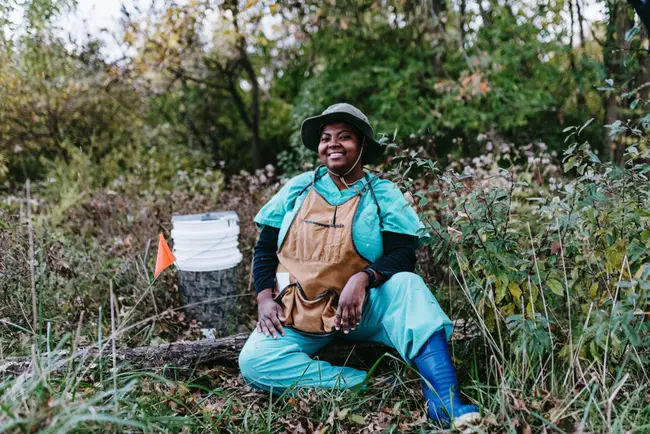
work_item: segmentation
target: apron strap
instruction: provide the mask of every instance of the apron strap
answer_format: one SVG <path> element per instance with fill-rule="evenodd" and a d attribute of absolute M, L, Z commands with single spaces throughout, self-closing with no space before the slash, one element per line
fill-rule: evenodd
<path fill-rule="evenodd" d="M 375 179 L 380 177 L 380 173 L 370 178 L 367 172 L 364 172 L 364 176 L 366 180 L 366 186 L 358 193 L 362 196 L 367 186 L 370 191 L 377 208 L 377 213 L 379 221 L 380 228 L 383 229 L 383 224 L 381 216 L 381 209 L 372 185 L 372 183 Z M 319 165 L 314 172 L 314 179 L 299 192 L 298 197 L 299 197 L 309 188 L 315 185 L 315 183 L 327 173 L 327 171 L 323 171 L 323 173 L 319 175 L 321 167 L 326 167 L 323 165 Z"/>
<path fill-rule="evenodd" d="M 300 197 L 306 190 L 315 185 L 316 181 L 323 177 L 326 172 L 327 174 L 326 170 L 323 174 L 319 175 L 319 172 L 321 167 L 325 167 L 324 165 L 320 165 L 315 169 L 314 174 L 314 179 L 300 191 L 297 197 Z"/>
<path fill-rule="evenodd" d="M 377 208 L 377 213 L 379 221 L 379 225 L 382 230 L 383 230 L 383 223 L 381 217 L 381 209 L 372 185 L 372 181 L 380 176 L 376 174 L 373 178 L 369 179 L 368 174 L 364 172 L 364 173 L 367 183 L 366 185 L 368 186 Z"/>

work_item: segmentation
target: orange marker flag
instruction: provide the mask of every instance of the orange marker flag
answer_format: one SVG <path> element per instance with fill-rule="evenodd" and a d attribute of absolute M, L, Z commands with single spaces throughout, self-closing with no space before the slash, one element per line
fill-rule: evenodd
<path fill-rule="evenodd" d="M 162 233 L 160 233 L 155 270 L 154 273 L 154 278 L 157 278 L 157 276 L 174 262 L 176 261 L 176 258 L 170 249 L 164 238 Z"/>

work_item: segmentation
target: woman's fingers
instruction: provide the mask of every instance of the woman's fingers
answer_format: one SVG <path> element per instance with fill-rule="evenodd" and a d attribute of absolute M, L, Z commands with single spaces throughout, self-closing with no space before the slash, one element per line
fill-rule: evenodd
<path fill-rule="evenodd" d="M 283 336 L 284 336 L 284 330 L 280 321 L 277 315 L 273 315 L 275 316 L 271 316 L 271 321 L 276 330 Z M 275 338 L 278 336 L 274 335 L 274 339 Z"/>
<path fill-rule="evenodd" d="M 285 324 L 286 320 L 286 318 L 284 314 L 284 311 L 280 305 L 278 305 L 276 309 L 278 319 L 279 319 L 282 324 Z"/>
<path fill-rule="evenodd" d="M 342 308 L 342 312 L 341 321 L 344 329 L 344 333 L 348 334 L 349 330 L 349 325 L 350 313 L 349 308 L 347 305 Z"/>
<path fill-rule="evenodd" d="M 274 324 L 270 318 L 265 318 L 265 322 L 268 329 L 274 339 L 277 339 L 277 331 Z"/>
<path fill-rule="evenodd" d="M 355 306 L 351 305 L 348 310 L 349 312 L 349 324 L 350 330 L 354 330 L 356 326 L 356 317 Z"/>
<path fill-rule="evenodd" d="M 256 328 L 258 332 L 262 333 L 262 329 L 261 322 L 262 321 L 258 320 Z"/>
<path fill-rule="evenodd" d="M 359 307 L 355 305 L 351 307 L 350 312 L 350 325 L 352 330 L 356 329 L 358 323 L 359 313 Z"/>
<path fill-rule="evenodd" d="M 270 334 L 269 330 L 264 319 L 263 318 L 260 322 L 262 330 L 266 337 L 268 337 Z"/>
<path fill-rule="evenodd" d="M 351 305 L 347 303 L 342 303 L 338 306 L 335 317 L 335 328 L 338 332 L 342 326 L 345 333 L 348 333 L 350 329 L 353 330 L 360 324 L 362 313 L 362 301 Z"/>
<path fill-rule="evenodd" d="M 353 328 L 355 328 L 360 324 L 362 312 L 362 305 L 360 304 L 356 306 L 355 313 L 355 317 L 353 325 Z"/>
<path fill-rule="evenodd" d="M 341 321 L 341 309 L 342 309 L 341 305 L 339 305 L 336 311 L 334 322 L 334 326 L 337 331 L 340 329 Z"/>

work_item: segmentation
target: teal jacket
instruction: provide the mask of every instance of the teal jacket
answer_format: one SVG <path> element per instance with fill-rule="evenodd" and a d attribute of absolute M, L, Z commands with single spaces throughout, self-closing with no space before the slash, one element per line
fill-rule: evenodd
<path fill-rule="evenodd" d="M 413 208 L 393 182 L 370 175 L 369 179 L 377 200 L 377 203 L 367 187 L 364 192 L 354 221 L 353 240 L 360 254 L 371 262 L 375 262 L 383 254 L 382 238 L 381 231 L 387 231 L 419 237 L 421 243 L 428 236 L 423 229 L 424 227 Z M 299 175 L 288 181 L 257 214 L 254 221 L 260 228 L 266 225 L 280 229 L 278 240 L 278 249 L 286 235 L 294 216 L 298 211 L 309 190 L 308 186 L 314 179 L 314 170 Z M 362 190 L 368 181 L 365 177 L 351 185 L 349 189 L 340 190 L 327 173 L 319 172 L 314 188 L 332 205 L 340 205 Z M 318 169 L 326 172 L 325 166 Z M 379 214 L 377 207 L 379 203 Z"/>

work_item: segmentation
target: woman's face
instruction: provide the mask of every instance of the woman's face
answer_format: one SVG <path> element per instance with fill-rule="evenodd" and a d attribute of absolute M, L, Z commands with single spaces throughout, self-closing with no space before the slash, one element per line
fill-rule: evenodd
<path fill-rule="evenodd" d="M 335 173 L 342 174 L 350 170 L 357 160 L 361 151 L 360 139 L 350 125 L 343 123 L 326 124 L 321 131 L 320 140 L 318 148 L 319 159 L 322 164 Z"/>

